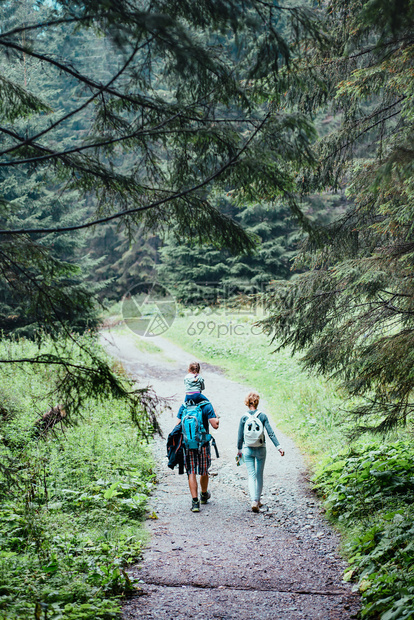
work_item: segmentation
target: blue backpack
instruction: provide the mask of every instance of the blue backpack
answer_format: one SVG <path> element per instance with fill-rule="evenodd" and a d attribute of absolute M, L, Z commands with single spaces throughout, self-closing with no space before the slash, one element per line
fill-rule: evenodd
<path fill-rule="evenodd" d="M 202 405 L 208 401 L 203 401 L 195 405 L 191 400 L 184 403 L 184 406 L 181 419 L 181 425 L 183 437 L 183 444 L 186 449 L 200 449 L 205 444 L 211 440 L 212 436 L 206 432 L 203 422 L 203 418 Z"/>

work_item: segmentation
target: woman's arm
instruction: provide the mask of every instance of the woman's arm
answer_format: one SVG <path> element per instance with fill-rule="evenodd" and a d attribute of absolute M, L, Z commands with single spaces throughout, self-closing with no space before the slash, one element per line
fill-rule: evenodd
<path fill-rule="evenodd" d="M 244 427 L 246 419 L 246 416 L 243 416 L 240 421 L 239 425 L 238 434 L 237 444 L 237 448 L 239 452 L 242 450 L 243 443 Z"/>
<path fill-rule="evenodd" d="M 266 414 L 262 413 L 263 419 L 263 423 L 267 432 L 269 437 L 275 446 L 280 452 L 282 456 L 284 455 L 284 451 L 281 447 L 279 442 L 269 422 L 268 418 Z"/>

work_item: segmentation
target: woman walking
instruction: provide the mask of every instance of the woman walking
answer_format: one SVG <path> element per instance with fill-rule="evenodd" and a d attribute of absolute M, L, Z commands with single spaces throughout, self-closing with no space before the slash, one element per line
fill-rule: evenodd
<path fill-rule="evenodd" d="M 258 411 L 260 397 L 258 393 L 252 391 L 245 397 L 245 404 L 249 409 L 242 417 L 239 425 L 237 446 L 239 459 L 243 456 L 247 468 L 248 476 L 248 483 L 252 509 L 253 512 L 258 512 L 261 505 L 260 501 L 263 485 L 263 474 L 266 457 L 265 429 L 269 437 L 282 456 L 284 456 L 284 452 L 270 424 L 266 415 L 262 412 Z"/>

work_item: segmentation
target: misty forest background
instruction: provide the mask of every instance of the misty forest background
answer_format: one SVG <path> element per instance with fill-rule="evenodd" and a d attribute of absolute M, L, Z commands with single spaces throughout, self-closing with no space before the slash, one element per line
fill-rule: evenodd
<path fill-rule="evenodd" d="M 117 618 L 123 596 L 137 591 L 124 568 L 139 559 L 146 535 L 141 523 L 152 515 L 147 502 L 156 478 L 148 441 L 158 429 L 157 414 L 165 405 L 150 388 L 137 385 L 101 348 L 96 334 L 133 287 L 161 283 L 177 301 L 179 315 L 166 336 L 235 373 L 249 369 L 268 401 L 274 402 L 273 418 L 309 453 L 315 488 L 324 500 L 328 515 L 341 530 L 349 569 L 345 576 L 362 595 L 362 617 L 390 620 L 414 618 L 413 492 L 414 285 L 413 186 L 414 5 L 412 0 L 330 0 L 326 3 L 265 0 L 55 0 L 0 0 L 0 618 Z M 204 330 L 190 335 L 185 317 L 190 308 L 205 325 L 212 312 L 242 313 L 248 323 L 250 308 L 265 307 L 258 337 L 215 339 Z"/>

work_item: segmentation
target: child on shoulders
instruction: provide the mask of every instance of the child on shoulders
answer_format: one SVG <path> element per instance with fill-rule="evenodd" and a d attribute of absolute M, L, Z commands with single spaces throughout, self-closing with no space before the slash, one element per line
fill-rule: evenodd
<path fill-rule="evenodd" d="M 202 393 L 205 388 L 204 380 L 199 373 L 200 373 L 200 364 L 197 362 L 190 362 L 188 369 L 188 373 L 184 379 L 184 383 L 186 392 L 185 397 L 185 402 L 192 400 L 196 404 L 202 401 L 209 401 Z"/>

